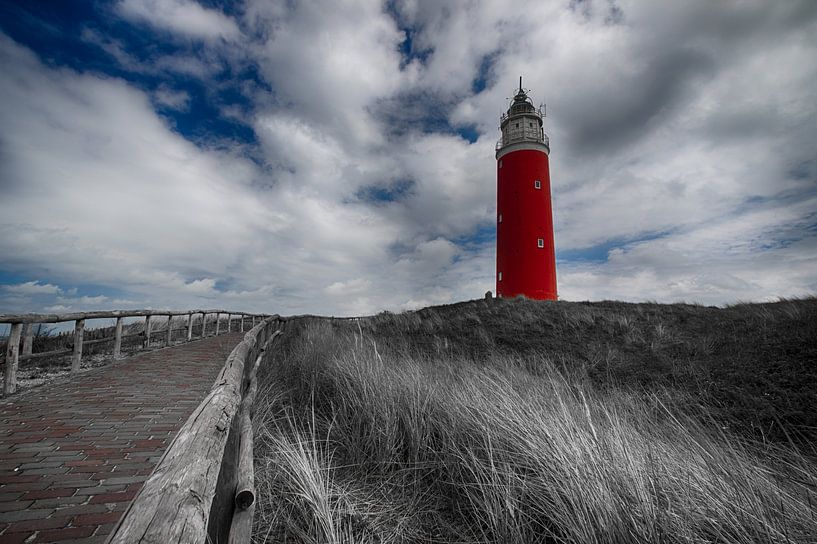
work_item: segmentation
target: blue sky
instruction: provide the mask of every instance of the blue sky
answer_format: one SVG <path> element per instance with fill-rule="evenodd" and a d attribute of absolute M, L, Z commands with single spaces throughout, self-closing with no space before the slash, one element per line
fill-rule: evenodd
<path fill-rule="evenodd" d="M 521 74 L 535 101 L 547 103 L 560 297 L 570 300 L 603 299 L 681 301 L 719 304 L 817 293 L 817 25 L 814 2 L 672 3 L 598 1 L 518 2 L 511 11 L 504 2 L 343 1 L 315 2 L 154 0 L 56 1 L 0 3 L 0 123 L 0 313 L 147 307 L 157 308 L 218 307 L 247 310 L 351 315 L 477 298 L 493 287 L 495 248 L 495 144 L 500 116 Z"/>

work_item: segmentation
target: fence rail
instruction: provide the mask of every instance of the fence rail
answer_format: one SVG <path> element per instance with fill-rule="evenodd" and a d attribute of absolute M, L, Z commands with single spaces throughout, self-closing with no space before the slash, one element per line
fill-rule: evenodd
<path fill-rule="evenodd" d="M 207 332 L 207 318 L 212 315 L 216 315 L 214 334 L 220 335 L 221 315 L 227 315 L 227 332 L 232 330 L 233 315 L 239 319 L 238 332 L 244 332 L 245 322 L 250 317 L 253 328 L 256 324 L 256 319 L 264 319 L 270 315 L 213 309 L 209 310 L 196 309 L 183 311 L 163 310 L 127 310 L 80 312 L 61 314 L 10 314 L 0 315 L 0 324 L 10 324 L 10 332 L 6 343 L 5 358 L 4 395 L 14 394 L 17 389 L 17 372 L 20 361 L 60 355 L 72 354 L 71 372 L 76 374 L 80 370 L 84 346 L 113 341 L 113 359 L 121 359 L 121 345 L 123 337 L 135 336 L 131 334 L 123 334 L 123 322 L 125 318 L 145 317 L 145 325 L 143 345 L 146 349 L 151 346 L 151 339 L 153 335 L 160 332 L 165 334 L 164 345 L 169 346 L 173 344 L 173 332 L 179 330 L 172 327 L 172 317 L 188 316 L 186 341 L 193 341 L 193 328 L 194 316 L 200 315 L 202 324 L 200 338 L 205 337 Z M 56 323 L 75 321 L 73 342 L 70 348 L 36 353 L 32 353 L 34 325 L 44 323 Z M 105 338 L 83 341 L 86 319 L 116 319 L 114 336 Z M 167 317 L 167 325 L 165 329 L 152 331 L 153 317 Z"/>

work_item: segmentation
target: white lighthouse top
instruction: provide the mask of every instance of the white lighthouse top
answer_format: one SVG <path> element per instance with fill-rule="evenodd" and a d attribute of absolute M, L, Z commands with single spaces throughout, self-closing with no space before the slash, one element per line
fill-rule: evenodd
<path fill-rule="evenodd" d="M 497 159 L 502 155 L 518 149 L 537 149 L 549 154 L 549 140 L 543 129 L 543 119 L 545 115 L 544 107 L 535 108 L 526 91 L 522 87 L 522 78 L 520 77 L 519 87 L 506 113 L 502 114 L 500 127 L 502 135 L 496 146 Z"/>

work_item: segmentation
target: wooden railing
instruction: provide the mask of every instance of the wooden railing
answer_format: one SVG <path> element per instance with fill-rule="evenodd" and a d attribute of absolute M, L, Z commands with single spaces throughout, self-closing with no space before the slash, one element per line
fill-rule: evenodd
<path fill-rule="evenodd" d="M 76 321 L 73 352 L 77 361 L 82 354 L 84 323 L 85 319 L 116 318 L 115 336 L 104 340 L 114 340 L 114 355 L 118 356 L 122 336 L 122 319 L 145 316 L 145 340 L 149 343 L 152 316 L 167 316 L 170 331 L 172 316 L 188 315 L 187 340 L 191 340 L 193 315 L 203 314 L 202 338 L 206 331 L 206 315 L 217 314 L 214 334 L 220 334 L 219 314 L 241 315 L 239 329 L 243 332 L 245 319 L 251 318 L 253 327 L 232 351 L 209 393 L 178 432 L 153 471 L 110 535 L 108 544 L 162 543 L 166 542 L 200 544 L 205 542 L 237 544 L 250 542 L 255 502 L 252 417 L 254 401 L 258 389 L 257 373 L 288 318 L 217 310 L 198 310 L 179 312 L 142 310 L 122 312 L 92 312 L 57 315 L 0 315 L 0 323 L 12 323 L 6 360 L 7 385 L 9 374 L 15 375 L 18 361 L 38 354 L 25 353 L 20 357 L 18 350 L 24 324 Z M 166 343 L 170 344 L 172 333 L 167 331 Z M 230 317 L 226 328 L 231 329 Z"/>
<path fill-rule="evenodd" d="M 281 333 L 282 318 L 273 315 L 255 326 L 233 350 L 209 393 L 184 424 L 110 536 L 108 544 L 163 543 L 247 543 L 250 539 L 255 501 L 253 458 L 252 408 L 257 389 L 257 371 L 274 341 Z"/>
<path fill-rule="evenodd" d="M 173 332 L 186 329 L 172 329 L 172 317 L 187 316 L 186 341 L 193 341 L 193 330 L 194 316 L 201 315 L 202 324 L 200 338 L 206 337 L 207 317 L 216 314 L 213 334 L 220 335 L 221 315 L 227 315 L 227 331 L 232 330 L 233 315 L 239 317 L 238 331 L 244 332 L 245 322 L 251 318 L 251 326 L 256 326 L 256 320 L 265 318 L 268 314 L 257 314 L 219 310 L 192 310 L 182 311 L 132 310 L 128 311 L 104 311 L 58 314 L 34 314 L 0 315 L 0 324 L 11 324 L 5 352 L 4 396 L 16 392 L 18 363 L 26 360 L 72 353 L 71 372 L 76 374 L 80 369 L 84 346 L 113 341 L 113 359 L 121 358 L 122 339 L 126 337 L 144 335 L 144 348 L 150 347 L 153 334 L 152 326 L 154 317 L 167 317 L 167 328 L 156 332 L 165 334 L 164 344 L 168 346 L 173 344 Z M 75 321 L 73 344 L 70 349 L 55 350 L 36 353 L 32 353 L 34 324 L 38 324 L 68 322 Z M 86 319 L 116 319 L 114 336 L 83 342 Z M 145 317 L 145 331 L 134 334 L 123 334 L 123 319 L 135 317 Z"/>

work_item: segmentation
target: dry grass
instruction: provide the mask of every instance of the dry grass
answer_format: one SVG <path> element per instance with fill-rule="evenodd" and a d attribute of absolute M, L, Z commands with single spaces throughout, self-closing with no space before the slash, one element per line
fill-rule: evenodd
<path fill-rule="evenodd" d="M 691 390 L 667 388 L 663 382 L 647 390 L 600 384 L 594 373 L 616 374 L 604 366 L 619 364 L 635 343 L 642 353 L 661 353 L 689 333 L 673 319 L 643 319 L 643 313 L 659 310 L 635 306 L 624 312 L 591 306 L 502 301 L 489 306 L 478 303 L 342 322 L 311 318 L 290 324 L 274 360 L 262 372 L 266 390 L 258 399 L 256 464 L 259 501 L 255 524 L 255 542 L 815 542 L 817 535 L 817 482 L 814 465 L 804 454 L 786 444 L 752 441 L 709 419 L 710 406 L 697 402 Z M 563 346 L 583 342 L 583 329 L 608 330 L 620 340 L 606 346 L 595 341 L 580 351 L 546 349 L 530 331 L 543 324 L 557 330 Z M 795 304 L 784 309 L 766 308 L 756 316 L 767 323 L 786 313 L 791 319 L 807 319 L 811 311 Z M 688 364 L 678 364 L 675 373 L 688 373 Z M 683 344 L 707 352 L 690 339 Z M 577 353 L 592 355 L 578 361 Z"/>

